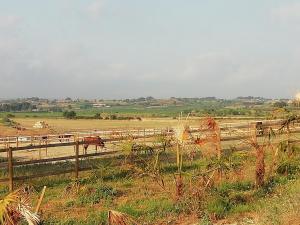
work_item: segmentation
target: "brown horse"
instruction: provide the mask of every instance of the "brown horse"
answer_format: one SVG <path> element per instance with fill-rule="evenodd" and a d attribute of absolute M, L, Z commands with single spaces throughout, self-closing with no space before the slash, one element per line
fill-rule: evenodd
<path fill-rule="evenodd" d="M 105 147 L 105 143 L 104 143 L 103 139 L 102 139 L 98 136 L 92 136 L 90 137 L 84 137 L 83 139 L 84 143 L 83 146 L 85 154 L 87 153 L 87 148 L 88 150 L 89 145 L 95 145 L 97 151 L 97 149 L 98 145 L 100 148 L 104 148 Z"/>

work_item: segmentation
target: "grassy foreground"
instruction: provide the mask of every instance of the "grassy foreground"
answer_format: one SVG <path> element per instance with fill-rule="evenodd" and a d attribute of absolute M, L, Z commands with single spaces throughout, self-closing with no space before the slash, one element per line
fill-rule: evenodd
<path fill-rule="evenodd" d="M 161 154 L 158 162 L 156 156 L 140 156 L 131 161 L 123 157 L 106 159 L 92 159 L 81 162 L 81 167 L 91 167 L 95 169 L 91 172 L 82 172 L 78 181 L 73 180 L 72 174 L 31 180 L 26 182 L 28 186 L 35 204 L 39 193 L 45 184 L 48 188 L 42 206 L 42 214 L 43 224 L 96 224 L 107 224 L 107 211 L 113 209 L 128 214 L 140 224 L 205 224 L 238 222 L 242 224 L 299 224 L 300 194 L 300 183 L 299 174 L 296 170 L 287 175 L 279 172 L 267 180 L 263 186 L 259 188 L 254 187 L 254 177 L 255 157 L 251 154 L 236 153 L 235 157 L 243 158 L 241 166 L 242 170 L 229 171 L 223 179 L 210 186 L 204 193 L 194 192 L 203 185 L 202 180 L 194 176 L 203 172 L 211 162 L 204 157 L 198 154 L 193 161 L 189 161 L 186 154 L 182 169 L 183 173 L 184 193 L 180 199 L 176 198 L 176 186 L 173 181 L 177 170 L 176 161 L 172 150 Z M 16 174 L 31 174 L 36 171 L 59 170 L 73 168 L 73 162 L 67 162 L 62 164 L 41 165 L 33 167 L 28 166 L 15 170 Z M 155 175 L 154 166 L 159 164 L 160 170 L 159 180 Z M 7 193 L 7 187 L 1 186 L 1 194 Z M 17 185 L 24 186 L 24 182 Z"/>

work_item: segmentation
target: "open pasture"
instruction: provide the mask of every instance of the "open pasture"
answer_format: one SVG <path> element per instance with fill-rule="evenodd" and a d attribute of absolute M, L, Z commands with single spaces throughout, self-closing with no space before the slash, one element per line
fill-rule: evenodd
<path fill-rule="evenodd" d="M 40 178 L 35 178 L 15 183 L 16 187 L 20 187 L 26 184 L 34 190 L 31 194 L 34 203 L 38 192 L 45 184 L 48 188 L 42 207 L 42 218 L 45 224 L 107 224 L 107 212 L 112 209 L 126 214 L 141 224 L 218 224 L 237 222 L 242 224 L 247 221 L 252 224 L 272 224 L 286 220 L 287 214 L 297 215 L 299 206 L 299 178 L 298 125 L 292 126 L 290 131 L 279 132 L 280 126 L 267 125 L 263 128 L 254 124 L 242 123 L 237 124 L 227 123 L 212 123 L 209 119 L 207 127 L 201 127 L 194 133 L 192 129 L 186 134 L 175 127 L 172 136 L 172 145 L 157 148 L 153 154 L 134 154 L 131 147 L 135 144 L 145 144 L 146 146 L 163 145 L 168 137 L 159 135 L 155 137 L 136 139 L 129 138 L 120 142 L 106 144 L 108 150 L 117 150 L 120 154 L 102 157 L 91 157 L 81 158 L 78 162 L 79 168 L 92 170 L 80 172 L 79 178 L 74 177 L 76 167 L 73 160 L 18 166 L 14 168 L 15 175 L 32 177 L 39 172 L 47 174 L 69 171 L 69 174 Z M 31 151 L 17 151 L 13 154 L 19 158 L 15 161 L 29 161 L 28 156 L 44 159 L 67 155 L 74 155 L 74 146 L 62 147 L 48 148 L 49 156 L 45 155 L 45 149 L 41 148 L 41 156 L 38 149 Z M 257 183 L 257 167 L 259 160 L 259 149 L 264 149 L 264 175 L 262 184 Z M 276 217 L 269 209 L 270 205 L 278 208 L 281 202 L 290 205 L 283 210 L 276 211 Z M 2 178 L 8 176 L 5 167 L 1 171 Z M 288 188 L 293 195 L 289 196 L 281 191 Z M 273 126 L 274 136 L 269 133 L 268 126 Z M 94 146 L 90 146 L 89 153 L 95 153 Z M 280 194 L 281 201 L 272 196 Z M 1 192 L 6 192 L 7 188 L 2 186 Z M 200 124 L 200 120 L 188 125 Z M 84 155 L 81 146 L 79 154 Z M 264 142 L 270 138 L 271 144 Z M 294 219 L 298 222 L 296 215 Z"/>
<path fill-rule="evenodd" d="M 178 119 L 166 118 L 143 118 L 142 121 L 134 120 L 106 120 L 84 119 L 80 119 L 74 120 L 59 118 L 15 118 L 14 120 L 19 123 L 21 126 L 34 131 L 32 132 L 37 132 L 40 130 L 32 129 L 33 125 L 38 121 L 45 121 L 54 131 L 59 132 L 77 131 L 86 130 L 102 130 L 121 129 L 144 128 L 160 128 L 175 127 L 179 125 Z M 248 123 L 256 119 L 238 118 L 233 119 L 227 118 L 223 118 L 218 120 L 222 124 L 234 124 L 243 122 L 244 123 Z M 188 123 L 193 126 L 199 126 L 199 118 L 189 118 Z M 10 132 L 12 134 L 14 133 Z"/>

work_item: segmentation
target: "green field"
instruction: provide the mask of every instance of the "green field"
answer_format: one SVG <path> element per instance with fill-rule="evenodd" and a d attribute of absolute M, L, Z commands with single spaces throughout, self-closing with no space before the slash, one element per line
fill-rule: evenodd
<path fill-rule="evenodd" d="M 222 181 L 211 186 L 203 194 L 195 195 L 197 189 L 201 190 L 201 178 L 191 177 L 206 170 L 209 160 L 199 156 L 191 163 L 185 157 L 182 169 L 184 188 L 184 194 L 180 200 L 176 200 L 176 187 L 174 183 L 174 175 L 177 171 L 176 160 L 172 150 L 160 155 L 159 162 L 160 167 L 158 180 L 154 179 L 155 169 L 152 164 L 156 157 L 140 156 L 135 163 L 124 163 L 124 158 L 102 159 L 96 159 L 81 162 L 81 167 L 94 167 L 94 172 L 82 172 L 79 180 L 75 182 L 71 174 L 27 181 L 26 185 L 32 186 L 32 199 L 36 199 L 43 186 L 47 186 L 46 195 L 42 205 L 42 217 L 45 224 L 85 224 L 92 225 L 107 224 L 107 212 L 112 209 L 125 213 L 133 218 L 141 224 L 183 224 L 188 221 L 192 224 L 211 224 L 216 221 L 237 222 L 241 223 L 246 221 L 257 224 L 295 224 L 299 223 L 300 184 L 299 174 L 293 172 L 288 176 L 277 173 L 260 188 L 255 188 L 253 180 L 254 179 L 253 166 L 256 158 L 252 156 L 242 160 L 242 173 L 234 170 L 228 171 Z M 24 174 L 29 175 L 39 171 L 63 170 L 74 167 L 71 162 L 53 165 L 43 165 L 32 167 L 28 166 L 16 169 L 16 175 Z M 1 194 L 7 193 L 7 189 L 2 185 Z M 161 186 L 161 178 L 164 182 L 164 186 Z M 22 186 L 26 183 L 19 183 L 18 186 Z M 37 200 L 33 200 L 34 205 Z"/>

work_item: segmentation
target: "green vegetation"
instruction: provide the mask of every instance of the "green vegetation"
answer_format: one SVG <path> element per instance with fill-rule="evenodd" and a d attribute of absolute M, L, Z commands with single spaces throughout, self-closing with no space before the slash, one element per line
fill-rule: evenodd
<path fill-rule="evenodd" d="M 236 179 L 229 179 L 232 175 L 217 184 L 211 186 L 202 194 L 194 192 L 203 186 L 200 181 L 189 181 L 189 174 L 196 174 L 206 171 L 210 162 L 200 156 L 191 162 L 184 161 L 182 168 L 183 178 L 186 182 L 184 196 L 178 201 L 173 198 L 174 184 L 173 177 L 177 170 L 176 159 L 171 148 L 159 157 L 160 175 L 164 182 L 164 189 L 159 184 L 159 180 L 146 174 L 152 171 L 152 162 L 156 161 L 155 156 L 139 155 L 137 160 L 125 165 L 123 157 L 102 159 L 91 159 L 87 161 L 81 161 L 80 167 L 91 167 L 95 169 L 90 172 L 82 172 L 79 180 L 75 181 L 67 175 L 36 179 L 26 182 L 39 193 L 44 185 L 48 187 L 44 203 L 43 216 L 44 224 L 107 224 L 107 211 L 113 209 L 125 213 L 144 224 L 158 224 L 163 221 L 175 222 L 180 217 L 189 218 L 196 214 L 204 224 L 210 224 L 217 220 L 227 218 L 236 218 L 243 219 L 242 215 L 259 210 L 265 212 L 258 218 L 262 221 L 270 221 L 275 212 L 276 216 L 272 221 L 277 220 L 279 225 L 286 209 L 281 209 L 277 194 L 286 189 L 293 191 L 283 194 L 287 197 L 280 196 L 281 201 L 286 202 L 293 201 L 294 206 L 290 209 L 289 213 L 297 213 L 300 197 L 300 175 L 298 170 L 283 175 L 280 171 L 268 179 L 262 187 L 256 188 L 248 173 L 249 165 L 246 160 L 241 161 L 238 152 L 232 156 L 233 161 L 248 166 L 244 173 L 248 178 L 244 180 Z M 33 166 L 28 166 L 16 168 L 16 175 L 29 175 L 39 171 L 47 172 L 53 170 L 54 165 L 59 170 L 72 168 L 72 162 Z M 6 193 L 7 189 L 3 186 L 0 190 L 2 194 Z M 273 212 L 267 209 L 277 206 L 277 211 Z M 188 185 L 197 185 L 192 188 L 190 193 Z M 283 166 L 279 162 L 278 169 Z"/>
<path fill-rule="evenodd" d="M 75 119 L 76 117 L 76 112 L 72 111 L 66 111 L 64 112 L 63 113 L 63 117 L 67 118 L 68 119 Z"/>
<path fill-rule="evenodd" d="M 107 214 L 109 210 L 115 210 L 130 216 L 141 224 L 161 224 L 165 223 L 174 224 L 181 220 L 190 220 L 194 223 L 212 224 L 220 220 L 239 222 L 249 219 L 251 223 L 258 222 L 262 224 L 282 224 L 288 215 L 295 215 L 297 225 L 299 212 L 300 192 L 300 149 L 296 142 L 291 144 L 285 140 L 268 147 L 262 151 L 259 147 L 267 146 L 262 140 L 255 142 L 250 139 L 248 144 L 253 147 L 253 151 L 236 152 L 234 146 L 242 143 L 232 142 L 225 147 L 231 147 L 220 154 L 215 154 L 218 142 L 218 129 L 210 123 L 212 128 L 204 129 L 212 131 L 207 137 L 213 145 L 206 149 L 202 144 L 196 145 L 193 141 L 188 145 L 184 145 L 184 138 L 162 136 L 155 139 L 147 140 L 148 143 L 139 143 L 131 139 L 117 147 L 124 151 L 124 155 L 113 158 L 92 158 L 80 161 L 80 168 L 93 168 L 91 172 L 80 172 L 80 179 L 74 180 L 71 175 L 62 175 L 30 180 L 25 183 L 35 191 L 31 193 L 34 205 L 43 186 L 47 186 L 47 192 L 42 207 L 42 214 L 43 224 L 107 224 Z M 159 106 L 151 107 L 158 101 L 150 97 L 131 101 L 125 100 L 108 108 L 96 109 L 90 107 L 89 102 L 75 102 L 70 99 L 62 112 L 25 112 L 3 113 L 1 122 L 12 127 L 14 118 L 29 116 L 44 117 L 64 117 L 70 119 L 96 119 L 100 120 L 137 119 L 141 116 L 150 116 L 171 117 L 176 116 L 181 112 L 193 116 L 212 115 L 229 116 L 249 116 L 266 115 L 270 118 L 296 118 L 289 116 L 297 111 L 288 107 L 264 102 L 249 107 L 242 104 L 240 99 L 236 101 L 232 101 L 212 99 L 173 99 L 175 105 Z M 21 166 L 14 169 L 15 176 L 30 176 L 39 171 L 43 172 L 73 170 L 75 162 L 70 161 L 62 163 L 55 163 Z M 265 138 L 270 142 L 278 134 L 269 129 L 260 139 Z M 263 166 L 262 183 L 257 182 L 259 166 Z M 8 193 L 7 187 L 1 185 L 0 190 L 1 197 Z M 7 169 L 3 167 L 0 171 L 0 177 L 7 177 Z M 150 141 L 154 146 L 162 146 L 159 150 L 148 146 Z M 288 207 L 281 209 L 279 200 Z M 178 141 L 178 147 L 169 143 Z M 17 184 L 20 188 L 25 184 L 21 182 Z M 264 161 L 257 161 L 261 156 Z M 203 136 L 198 140 L 203 141 Z M 72 124 L 79 121 L 71 121 Z M 214 120 L 207 118 L 210 122 Z M 289 193 L 284 192 L 289 189 Z"/>
<path fill-rule="evenodd" d="M 7 115 L 6 115 L 2 118 L 0 120 L 0 124 L 4 124 L 2 125 L 7 126 L 11 127 L 9 126 L 14 126 L 18 125 L 16 122 L 11 119 L 11 118 L 15 117 L 13 115 L 9 114 Z"/>
<path fill-rule="evenodd" d="M 64 117 L 65 112 L 70 110 L 75 112 L 78 119 L 90 119 L 94 118 L 101 119 L 127 119 L 139 117 L 177 117 L 181 113 L 192 116 L 204 116 L 208 115 L 216 117 L 241 116 L 242 117 L 262 117 L 271 116 L 274 110 L 280 108 L 290 111 L 299 110 L 285 100 L 281 100 L 273 101 L 269 99 L 257 98 L 253 97 L 239 98 L 230 100 L 218 99 L 213 97 L 205 98 L 181 98 L 157 99 L 150 97 L 145 98 L 130 99 L 116 100 L 73 100 L 69 98 L 62 100 L 52 100 L 35 98 L 12 100 L 7 100 L 0 103 L 0 112 L 10 112 L 19 117 Z M 94 116 L 99 113 L 102 116 Z"/>

